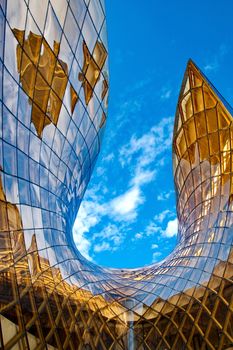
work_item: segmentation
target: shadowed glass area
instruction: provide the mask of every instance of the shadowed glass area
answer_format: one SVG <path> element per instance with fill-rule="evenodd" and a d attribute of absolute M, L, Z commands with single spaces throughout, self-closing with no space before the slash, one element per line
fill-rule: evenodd
<path fill-rule="evenodd" d="M 174 132 L 173 147 L 174 178 L 177 195 L 177 211 L 179 222 L 179 239 L 175 250 L 163 261 L 145 268 L 122 270 L 103 268 L 88 261 L 79 253 L 73 241 L 72 226 L 99 152 L 107 114 L 108 70 L 104 4 L 100 0 L 46 1 L 8 1 L 1 3 L 1 104 L 0 137 L 0 318 L 1 325 L 0 342 L 2 349 L 211 349 L 227 349 L 233 345 L 232 288 L 232 237 L 233 212 L 232 193 L 232 110 L 192 61 L 188 62 L 178 102 Z"/>

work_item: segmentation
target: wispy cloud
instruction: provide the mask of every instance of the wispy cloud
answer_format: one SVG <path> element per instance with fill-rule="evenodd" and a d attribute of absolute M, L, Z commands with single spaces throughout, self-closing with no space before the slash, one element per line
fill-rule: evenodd
<path fill-rule="evenodd" d="M 145 228 L 144 232 L 140 232 L 136 233 L 133 239 L 138 240 L 147 237 L 158 235 L 158 237 L 163 237 L 170 238 L 176 235 L 178 230 L 178 222 L 176 216 L 173 211 L 167 209 L 155 215 L 154 217 Z"/>
<path fill-rule="evenodd" d="M 217 52 L 209 59 L 204 67 L 204 69 L 206 72 L 213 71 L 217 71 L 222 63 L 222 62 L 224 58 L 228 53 L 230 49 L 226 44 L 221 44 Z"/>
<path fill-rule="evenodd" d="M 132 241 L 139 240 L 143 238 L 143 232 L 137 232 L 132 239 Z"/>
<path fill-rule="evenodd" d="M 95 254 L 105 250 L 116 250 L 124 240 L 128 225 L 136 218 L 138 206 L 143 203 L 144 199 L 143 195 L 138 187 L 133 187 L 122 194 L 113 198 L 108 201 L 104 201 L 104 198 L 96 193 L 98 189 L 87 192 L 86 198 L 82 203 L 80 207 L 79 212 L 74 225 L 73 232 L 74 240 L 81 253 L 88 259 L 92 260 L 91 251 L 92 249 Z M 110 224 L 97 233 L 91 234 L 90 233 L 98 224 L 102 223 L 105 217 L 109 222 L 118 223 L 116 224 Z"/>
<path fill-rule="evenodd" d="M 175 191 L 171 190 L 169 191 L 165 192 L 167 191 L 162 192 L 157 196 L 157 200 L 160 201 L 165 201 L 169 199 L 174 193 L 174 192 Z"/>
<path fill-rule="evenodd" d="M 172 216 L 174 216 L 174 213 L 170 210 L 167 209 L 161 212 L 162 213 L 157 214 L 154 216 L 154 220 L 155 222 L 160 224 L 164 222 L 164 220 L 170 218 Z"/>
<path fill-rule="evenodd" d="M 117 129 L 111 130 L 111 139 L 113 138 L 116 133 L 116 131 L 121 129 L 129 119 L 129 118 L 133 119 L 133 116 L 137 115 L 142 110 L 143 96 L 137 96 L 139 97 L 132 96 L 128 96 L 130 97 L 123 97 L 121 101 L 119 101 L 117 110 L 114 116 L 115 121 L 116 119 L 117 125 Z"/>
<path fill-rule="evenodd" d="M 163 87 L 161 92 L 160 99 L 163 101 L 167 100 L 171 97 L 172 91 L 172 89 L 167 87 Z"/>
<path fill-rule="evenodd" d="M 141 186 L 152 181 L 156 175 L 155 165 L 155 161 L 160 161 L 165 153 L 170 147 L 172 138 L 173 122 L 173 117 L 169 117 L 163 119 L 156 125 L 152 127 L 149 131 L 138 137 L 135 135 L 133 135 L 128 143 L 121 147 L 120 151 L 120 155 L 119 159 L 122 167 L 127 165 L 131 167 L 131 171 L 133 175 L 131 181 L 131 185 Z"/>
<path fill-rule="evenodd" d="M 157 233 L 160 234 L 161 234 L 162 230 L 162 227 L 155 222 L 151 221 L 146 227 L 144 232 L 144 236 L 152 236 Z"/>
<path fill-rule="evenodd" d="M 219 62 L 216 56 L 211 62 L 207 63 L 204 67 L 204 69 L 206 72 L 211 71 L 216 71 L 219 67 Z"/>
<path fill-rule="evenodd" d="M 134 135 L 131 137 L 130 142 L 123 146 L 120 150 L 120 161 L 123 166 L 131 161 L 133 156 L 139 155 L 139 161 L 141 165 L 146 165 L 151 163 L 157 157 L 166 151 L 171 145 L 174 117 L 168 117 L 162 119 L 159 123 L 153 126 L 149 131 L 142 135 L 138 137 Z"/>
<path fill-rule="evenodd" d="M 129 50 L 126 51 L 126 50 L 117 49 L 114 54 L 113 57 L 116 65 L 122 65 L 125 61 L 126 60 L 130 59 L 134 54 L 133 51 Z"/>
<path fill-rule="evenodd" d="M 154 252 L 152 256 L 152 263 L 153 263 L 157 262 L 162 254 L 161 252 Z"/>
<path fill-rule="evenodd" d="M 107 242 L 104 242 L 94 245 L 94 248 L 93 249 L 95 253 L 98 253 L 103 251 L 107 251 L 111 250 L 111 247 L 109 243 Z"/>
<path fill-rule="evenodd" d="M 102 159 L 103 162 L 111 162 L 114 158 L 115 157 L 113 152 L 110 153 L 104 157 Z"/>
<path fill-rule="evenodd" d="M 129 183 L 133 186 L 139 187 L 143 185 L 151 182 L 154 178 L 157 172 L 155 171 L 157 170 L 145 170 L 145 169 L 138 166 L 135 170 L 135 174 Z"/>
<path fill-rule="evenodd" d="M 155 162 L 160 163 L 171 145 L 171 138 L 173 126 L 173 117 L 161 119 L 162 120 L 151 128 L 145 133 L 138 136 L 134 135 L 131 137 L 130 141 L 120 148 L 118 156 L 112 153 L 104 157 L 103 162 L 109 162 L 113 160 L 123 169 L 127 167 L 129 174 L 129 180 L 125 183 L 122 193 L 116 194 L 108 190 L 106 195 L 105 187 L 101 180 L 98 185 L 87 192 L 80 208 L 74 227 L 74 239 L 78 248 L 85 257 L 90 258 L 103 251 L 113 251 L 118 249 L 122 245 L 126 238 L 129 226 L 137 218 L 139 210 L 146 201 L 143 187 L 153 181 L 156 175 Z M 145 235 L 150 235 L 156 232 L 161 233 L 161 227 L 151 222 L 143 233 L 139 232 L 135 235 L 135 240 L 139 239 Z M 104 173 L 104 165 L 100 165 L 96 171 L 100 178 Z M 160 213 L 159 215 L 169 215 Z M 103 228 L 99 230 L 102 224 Z"/>
<path fill-rule="evenodd" d="M 118 226 L 114 224 L 109 224 L 99 232 L 94 234 L 93 239 L 95 242 L 98 238 L 100 241 L 100 243 L 94 243 L 94 247 L 93 249 L 95 253 L 97 253 L 105 250 L 109 251 L 113 251 L 117 250 L 125 238 L 125 233 L 124 231 L 123 233 L 121 228 L 124 228 L 124 226 Z"/>
<path fill-rule="evenodd" d="M 137 207 L 144 202 L 144 198 L 138 186 L 134 186 L 127 191 L 123 194 L 119 196 L 114 198 L 109 204 L 110 210 L 110 214 L 112 215 L 116 215 L 118 219 L 119 215 L 122 219 L 130 220 L 128 219 L 133 219 L 136 217 L 137 213 Z"/>
<path fill-rule="evenodd" d="M 158 249 L 159 245 L 158 247 L 158 244 L 152 244 L 151 247 L 151 249 Z"/>

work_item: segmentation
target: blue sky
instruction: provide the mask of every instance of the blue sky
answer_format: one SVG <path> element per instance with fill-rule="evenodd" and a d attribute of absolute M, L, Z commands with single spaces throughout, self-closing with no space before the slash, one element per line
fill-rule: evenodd
<path fill-rule="evenodd" d="M 134 267 L 143 266 L 161 260 L 171 252 L 176 243 L 177 222 L 172 171 L 171 146 L 174 118 L 179 90 L 188 58 L 192 58 L 208 77 L 229 103 L 233 105 L 233 35 L 232 24 L 233 0 L 210 0 L 190 2 L 181 0 L 174 1 L 142 0 L 106 0 L 107 25 L 109 46 L 110 89 L 108 118 L 101 152 L 75 223 L 74 232 L 75 242 L 84 256 L 101 265 L 113 267 Z"/>

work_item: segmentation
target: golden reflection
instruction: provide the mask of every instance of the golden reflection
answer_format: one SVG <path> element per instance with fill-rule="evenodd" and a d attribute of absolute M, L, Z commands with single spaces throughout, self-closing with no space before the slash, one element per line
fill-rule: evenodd
<path fill-rule="evenodd" d="M 107 52 L 103 44 L 97 41 L 93 50 L 93 54 L 92 56 L 85 42 L 83 42 L 83 49 L 84 61 L 82 71 L 79 75 L 79 80 L 82 81 L 82 85 L 84 90 L 85 100 L 87 106 L 93 95 L 93 91 L 97 82 L 100 78 L 100 74 L 101 72 L 107 57 Z M 102 95 L 104 99 L 105 93 L 104 91 Z"/>
<path fill-rule="evenodd" d="M 64 187 L 68 186 L 70 198 L 66 201 L 66 191 L 54 191 L 49 182 L 56 172 L 46 173 L 40 182 L 41 192 L 36 204 L 49 215 L 40 221 L 32 215 L 34 221 L 27 230 L 23 226 L 29 218 L 20 214 L 21 208 L 23 213 L 24 205 L 32 209 L 31 197 L 26 205 L 9 203 L 6 194 L 8 189 L 7 178 L 21 182 L 16 176 L 8 173 L 0 178 L 0 303 L 1 318 L 0 343 L 4 350 L 29 348 L 48 349 L 104 349 L 123 350 L 133 346 L 128 342 L 130 331 L 136 348 L 161 349 L 225 349 L 233 343 L 232 318 L 231 306 L 232 298 L 233 254 L 229 240 L 233 223 L 231 218 L 233 192 L 232 169 L 232 142 L 233 138 L 232 119 L 224 104 L 194 64 L 189 62 L 178 104 L 174 137 L 174 177 L 177 187 L 177 209 L 179 220 L 179 242 L 173 253 L 161 263 L 136 270 L 116 270 L 104 269 L 84 260 L 77 255 L 66 236 L 71 222 L 65 227 L 67 218 L 66 214 L 74 203 L 76 183 L 67 183 L 66 166 L 61 157 L 58 162 L 64 164 L 64 168 L 59 165 L 59 186 Z M 17 65 L 21 83 L 32 107 L 31 119 L 40 138 L 45 126 L 51 123 L 57 125 L 62 106 L 62 101 L 66 91 L 71 118 L 79 102 L 91 106 L 85 109 L 88 118 L 107 104 L 108 83 L 102 72 L 108 54 L 103 44 L 97 41 L 92 54 L 86 44 L 82 42 L 84 60 L 82 72 L 79 76 L 85 94 L 82 102 L 72 84 L 68 91 L 68 65 L 59 58 L 60 44 L 55 41 L 52 49 L 44 38 L 31 32 L 26 38 L 23 30 L 13 29 L 17 42 Z M 44 209 L 42 202 L 47 195 L 53 201 L 53 195 L 63 205 Z M 72 133 L 68 129 L 65 140 L 72 149 L 85 147 L 74 143 L 69 137 Z M 57 228 L 55 209 L 62 217 L 64 209 L 64 226 Z M 104 111 L 98 114 L 99 128 L 103 127 L 107 118 Z M 25 157 L 25 164 L 17 164 L 18 168 L 27 164 L 31 155 L 29 150 Z M 90 151 L 91 145 L 87 137 L 84 144 Z M 73 173 L 81 177 L 86 174 L 80 170 Z M 29 198 L 31 189 L 30 177 L 25 179 L 29 182 Z M 91 101 L 96 86 L 96 99 Z M 72 174 L 72 162 L 69 162 L 69 169 Z M 50 143 L 51 153 L 55 151 Z M 28 242 L 26 251 L 24 239 Z M 8 326 L 10 331 L 5 331 Z"/>
<path fill-rule="evenodd" d="M 32 106 L 32 113 L 31 120 L 35 127 L 39 137 L 41 137 L 44 128 L 51 123 L 57 125 L 64 95 L 68 80 L 68 68 L 67 64 L 58 58 L 59 54 L 60 46 L 58 42 L 54 41 L 53 49 L 52 50 L 43 37 L 34 33 L 30 32 L 27 38 L 25 36 L 25 30 L 13 29 L 13 33 L 18 41 L 17 50 L 17 65 L 20 76 L 20 81 L 24 90 L 29 97 L 29 101 Z"/>
<path fill-rule="evenodd" d="M 73 114 L 76 104 L 78 100 L 78 96 L 76 91 L 75 90 L 72 85 L 70 85 L 70 89 L 71 105 L 71 114 Z"/>
<path fill-rule="evenodd" d="M 0 270 L 4 269 L 12 263 L 14 258 L 15 261 L 21 258 L 25 254 L 25 250 L 23 230 L 22 222 L 20 214 L 17 205 L 11 203 L 7 201 L 5 193 L 3 189 L 1 175 L 0 176 Z"/>
<path fill-rule="evenodd" d="M 223 206 L 230 202 L 232 197 L 232 192 L 229 188 L 231 165 L 231 128 L 232 118 L 228 111 L 218 96 L 214 91 L 192 62 L 189 62 L 183 85 L 185 90 L 183 98 L 182 93 L 178 103 L 177 120 L 181 119 L 180 112 L 183 117 L 183 123 L 174 135 L 174 149 L 177 160 L 174 164 L 175 178 L 179 195 L 178 200 L 178 214 L 181 221 L 188 217 L 187 226 L 197 220 L 201 220 L 203 214 L 207 215 L 217 200 L 217 196 L 221 196 L 221 202 Z M 210 185 L 202 187 L 199 181 L 190 181 L 189 173 L 191 168 L 195 169 L 201 163 L 203 169 L 201 173 L 193 178 L 198 180 L 202 175 L 202 181 L 206 181 Z M 205 193 L 204 198 L 205 202 L 201 211 L 199 210 L 197 205 L 203 201 L 201 193 Z M 195 196 L 195 202 L 192 196 L 186 197 L 187 189 L 191 195 L 194 190 Z M 200 247 L 195 254 L 199 256 L 203 250 Z M 188 184 L 186 188 L 181 193 L 184 183 Z M 215 219 L 219 209 L 216 209 Z M 190 164 L 189 168 L 186 164 Z"/>

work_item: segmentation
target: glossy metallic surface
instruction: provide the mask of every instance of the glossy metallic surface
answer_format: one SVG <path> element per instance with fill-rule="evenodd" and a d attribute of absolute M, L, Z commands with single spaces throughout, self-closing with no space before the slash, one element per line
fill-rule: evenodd
<path fill-rule="evenodd" d="M 170 256 L 164 261 L 142 269 L 122 270 L 102 268 L 86 260 L 77 250 L 72 238 L 72 226 L 99 152 L 107 111 L 108 79 L 107 50 L 104 5 L 102 0 L 29 0 L 2 0 L 1 5 L 1 48 L 0 191 L 0 344 L 3 349 L 201 349 L 226 349 L 233 346 L 232 251 L 233 225 L 232 145 L 233 139 L 232 110 L 209 82 L 192 62 L 188 63 L 178 103 L 174 132 L 173 156 L 179 226 L 178 244 Z"/>

